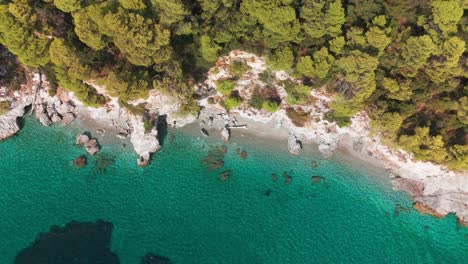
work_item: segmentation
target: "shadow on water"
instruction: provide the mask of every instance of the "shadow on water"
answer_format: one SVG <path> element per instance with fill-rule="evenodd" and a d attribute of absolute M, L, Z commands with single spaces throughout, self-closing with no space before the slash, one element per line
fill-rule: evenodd
<path fill-rule="evenodd" d="M 168 128 L 167 119 L 167 115 L 162 115 L 158 117 L 157 126 L 156 128 L 158 132 L 157 137 L 158 140 L 161 146 L 164 146 L 164 143 L 166 138 L 168 134 Z"/>
<path fill-rule="evenodd" d="M 15 264 L 53 263 L 55 264 L 94 263 L 116 264 L 120 263 L 118 256 L 114 253 L 110 251 L 110 245 L 113 226 L 112 223 L 99 220 L 96 222 L 78 222 L 74 221 L 70 222 L 63 227 L 56 226 L 52 226 L 49 232 L 39 234 L 34 242 L 28 247 L 20 251 L 15 259 Z"/>

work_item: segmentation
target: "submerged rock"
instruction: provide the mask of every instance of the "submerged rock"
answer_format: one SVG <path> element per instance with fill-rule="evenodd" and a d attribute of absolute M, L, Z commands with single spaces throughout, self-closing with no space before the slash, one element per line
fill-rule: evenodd
<path fill-rule="evenodd" d="M 283 172 L 284 182 L 285 185 L 289 185 L 292 181 L 292 176 L 289 175 L 285 172 Z"/>
<path fill-rule="evenodd" d="M 311 182 L 314 184 L 320 183 L 323 179 L 323 177 L 319 176 L 312 176 L 311 178 Z"/>
<path fill-rule="evenodd" d="M 311 162 L 311 166 L 312 168 L 316 168 L 318 165 L 317 161 L 313 160 Z"/>
<path fill-rule="evenodd" d="M 46 113 L 42 113 L 39 117 L 39 120 L 41 124 L 47 127 L 51 125 L 52 123 L 52 122 L 49 117 Z"/>
<path fill-rule="evenodd" d="M 248 155 L 246 151 L 242 151 L 240 154 L 240 157 L 245 160 L 246 159 Z"/>
<path fill-rule="evenodd" d="M 115 161 L 114 159 L 110 158 L 103 157 L 102 155 L 96 159 L 94 163 L 99 170 L 101 171 L 105 171 L 107 167 L 111 166 Z"/>
<path fill-rule="evenodd" d="M 86 158 L 83 156 L 81 156 L 77 158 L 74 161 L 74 163 L 77 168 L 81 168 L 85 166 L 86 166 Z"/>
<path fill-rule="evenodd" d="M 202 162 L 207 166 L 208 166 L 209 170 L 212 171 L 216 170 L 224 166 L 224 157 L 227 152 L 227 147 L 225 146 L 221 146 L 219 147 L 215 147 L 209 151 L 207 155 L 203 160 Z"/>
<path fill-rule="evenodd" d="M 219 174 L 219 178 L 221 181 L 225 181 L 228 180 L 231 174 L 231 170 L 227 170 L 225 171 L 224 171 Z"/>
<path fill-rule="evenodd" d="M 141 261 L 141 264 L 170 264 L 172 263 L 169 258 L 167 258 L 163 256 L 159 256 L 152 253 L 149 253 L 143 257 Z"/>
<path fill-rule="evenodd" d="M 76 116 L 72 113 L 65 113 L 64 115 L 63 113 L 61 124 L 64 125 L 64 126 L 69 124 L 74 121 L 75 117 Z"/>
<path fill-rule="evenodd" d="M 277 182 L 278 178 L 278 175 L 276 173 L 272 173 L 271 178 L 273 182 Z"/>
<path fill-rule="evenodd" d="M 76 144 L 79 145 L 85 144 L 85 143 L 89 141 L 89 136 L 85 134 L 80 134 L 82 135 L 77 136 L 76 140 Z"/>
<path fill-rule="evenodd" d="M 140 154 L 137 160 L 137 165 L 141 167 L 147 167 L 149 165 L 150 161 L 150 157 L 149 153 L 146 155 L 147 154 L 141 155 Z"/>

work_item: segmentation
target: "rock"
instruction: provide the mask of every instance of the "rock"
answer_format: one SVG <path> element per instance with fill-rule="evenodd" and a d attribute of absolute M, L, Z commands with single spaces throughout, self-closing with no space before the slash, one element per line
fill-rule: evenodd
<path fill-rule="evenodd" d="M 312 176 L 311 178 L 311 182 L 314 184 L 320 183 L 321 181 L 322 179 L 323 181 L 323 177 L 319 176 Z"/>
<path fill-rule="evenodd" d="M 292 181 L 292 176 L 289 175 L 285 172 L 283 172 L 284 182 L 285 185 L 289 185 Z"/>
<path fill-rule="evenodd" d="M 93 139 L 88 140 L 84 145 L 85 145 L 85 149 L 90 155 L 94 155 L 95 154 L 100 150 L 100 146 L 98 144 L 97 140 L 93 138 Z"/>
<path fill-rule="evenodd" d="M 150 161 L 150 157 L 149 153 L 146 155 L 140 155 L 137 160 L 137 165 L 141 167 L 147 167 L 149 165 Z"/>
<path fill-rule="evenodd" d="M 394 190 L 401 190 L 405 191 L 409 194 L 414 197 L 417 196 L 422 196 L 424 193 L 424 189 L 425 187 L 423 182 L 418 181 L 409 179 L 401 178 L 398 177 L 393 180 L 393 186 Z"/>
<path fill-rule="evenodd" d="M 89 141 L 89 136 L 85 134 L 83 134 L 79 135 L 76 139 L 76 144 L 79 145 L 80 145 L 84 144 Z"/>
<path fill-rule="evenodd" d="M 81 157 L 76 158 L 74 161 L 75 166 L 78 168 L 82 168 L 82 167 L 86 166 L 86 158 L 83 156 L 79 156 Z"/>
<path fill-rule="evenodd" d="M 227 154 L 228 149 L 227 146 L 224 145 L 220 147 L 220 151 L 224 154 Z"/>
<path fill-rule="evenodd" d="M 272 173 L 272 176 L 271 177 L 273 182 L 277 182 L 278 179 L 278 175 L 276 173 Z"/>
<path fill-rule="evenodd" d="M 68 113 L 69 113 L 73 112 L 74 108 L 71 104 L 67 103 L 63 103 L 56 107 L 56 109 L 57 113 L 63 116 Z"/>
<path fill-rule="evenodd" d="M 299 141 L 295 135 L 291 134 L 289 134 L 288 141 L 288 148 L 291 154 L 296 155 L 300 155 L 302 148 L 301 142 Z"/>
<path fill-rule="evenodd" d="M 225 142 L 228 142 L 230 138 L 230 132 L 229 130 L 226 126 L 222 128 L 221 133 L 222 140 Z"/>
<path fill-rule="evenodd" d="M 101 171 L 105 171 L 107 167 L 111 166 L 115 161 L 114 159 L 110 158 L 104 157 L 101 155 L 96 159 L 94 163 L 97 168 Z"/>
<path fill-rule="evenodd" d="M 49 117 L 46 113 L 42 113 L 39 117 L 39 120 L 41 124 L 47 127 L 51 125 L 52 123 L 52 122 Z"/>
<path fill-rule="evenodd" d="M 316 168 L 318 165 L 317 161 L 313 160 L 311 162 L 311 166 L 312 168 Z"/>
<path fill-rule="evenodd" d="M 225 181 L 229 179 L 231 172 L 231 170 L 227 170 L 225 171 L 224 171 L 219 174 L 219 178 L 221 181 Z"/>
<path fill-rule="evenodd" d="M 64 115 L 63 113 L 61 124 L 65 126 L 66 125 L 70 124 L 75 118 L 75 117 L 73 113 L 65 113 Z"/>
<path fill-rule="evenodd" d="M 6 139 L 7 138 L 17 133 L 20 129 L 17 122 L 17 118 L 15 115 L 14 117 L 8 116 L 1 116 L 0 119 L 0 140 Z"/>
<path fill-rule="evenodd" d="M 118 138 L 122 139 L 126 139 L 128 136 L 129 135 L 123 132 L 119 132 L 117 135 Z"/>
<path fill-rule="evenodd" d="M 353 150 L 359 152 L 361 152 L 363 148 L 363 144 L 362 140 L 358 139 L 355 139 L 353 142 Z"/>
<path fill-rule="evenodd" d="M 202 128 L 201 131 L 202 135 L 204 135 L 206 137 L 210 136 L 209 135 L 208 131 L 204 128 Z"/>
<path fill-rule="evenodd" d="M 52 123 L 56 123 L 61 121 L 62 120 L 60 116 L 56 113 L 54 114 L 53 114 L 51 119 Z"/>
<path fill-rule="evenodd" d="M 245 160 L 246 159 L 248 155 L 246 151 L 242 151 L 240 154 L 240 157 Z"/>
<path fill-rule="evenodd" d="M 239 155 L 240 155 L 241 151 L 241 149 L 239 148 L 236 149 L 236 154 Z"/>
<path fill-rule="evenodd" d="M 96 133 L 101 135 L 105 133 L 105 129 L 98 129 L 97 128 Z"/>
<path fill-rule="evenodd" d="M 444 217 L 444 215 L 437 212 L 432 209 L 428 206 L 424 204 L 419 202 L 416 202 L 413 204 L 413 208 L 420 213 L 425 214 L 426 214 L 430 215 L 434 217 L 440 218 Z"/>

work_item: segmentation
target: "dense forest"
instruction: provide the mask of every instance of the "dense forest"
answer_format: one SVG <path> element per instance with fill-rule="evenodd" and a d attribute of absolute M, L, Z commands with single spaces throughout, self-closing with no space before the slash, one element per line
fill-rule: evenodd
<path fill-rule="evenodd" d="M 176 97 L 183 102 L 185 113 L 197 111 L 193 87 L 220 56 L 234 49 L 241 49 L 265 56 L 271 70 L 285 70 L 308 85 L 289 86 L 288 93 L 299 95 L 325 84 L 335 96 L 328 118 L 342 125 L 348 124 L 351 116 L 363 109 L 368 110 L 374 128 L 389 144 L 399 146 L 414 153 L 417 158 L 445 164 L 454 169 L 468 169 L 468 102 L 466 42 L 468 38 L 468 1 L 462 0 L 207 0 L 0 0 L 0 43 L 17 56 L 23 65 L 39 69 L 47 75 L 53 84 L 72 90 L 85 103 L 92 106 L 102 105 L 107 100 L 88 85 L 90 81 L 105 86 L 110 94 L 119 97 L 124 106 L 128 100 L 147 96 L 148 90 L 154 88 Z M 307 98 L 291 96 L 291 104 L 307 104 Z M 264 108 L 275 112 L 277 105 L 268 102 Z M 239 103 L 235 100 L 225 105 Z"/>

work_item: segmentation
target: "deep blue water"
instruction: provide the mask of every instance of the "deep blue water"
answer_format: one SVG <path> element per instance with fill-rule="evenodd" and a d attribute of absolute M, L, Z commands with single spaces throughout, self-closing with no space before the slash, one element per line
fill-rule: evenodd
<path fill-rule="evenodd" d="M 74 168 L 73 159 L 86 153 L 82 148 L 73 145 L 77 134 L 81 132 L 79 125 L 45 128 L 32 119 L 27 119 L 24 128 L 17 136 L 0 143 L 0 263 L 12 263 L 19 252 L 30 245 L 40 232 L 47 232 L 52 225 L 63 226 L 71 221 L 95 221 L 99 219 L 112 223 L 111 249 L 123 263 L 138 263 L 149 251 L 168 258 L 174 263 L 468 263 L 468 229 L 459 227 L 453 214 L 441 220 L 419 214 L 411 208 L 412 201 L 406 194 L 392 191 L 388 178 L 377 170 L 368 170 L 342 162 L 338 159 L 323 160 L 312 152 L 296 157 L 289 155 L 285 146 L 249 138 L 238 138 L 228 143 L 223 168 L 211 172 L 202 161 L 213 148 L 223 144 L 216 139 L 200 138 L 182 130 L 170 130 L 163 149 L 154 156 L 152 164 L 146 168 L 136 167 L 136 156 L 129 145 L 122 149 L 120 140 L 101 139 L 103 150 L 94 157 L 88 156 L 88 165 L 83 169 Z M 224 182 L 219 180 L 218 173 L 231 169 L 230 178 Z M 247 151 L 248 157 L 244 160 L 236 152 L 237 148 Z M 283 171 L 293 178 L 289 185 L 284 184 Z M 318 183 L 312 183 L 311 179 L 313 175 L 323 177 Z M 272 181 L 272 173 L 278 174 L 278 181 Z M 318 167 L 311 166 L 312 159 L 318 161 Z"/>

